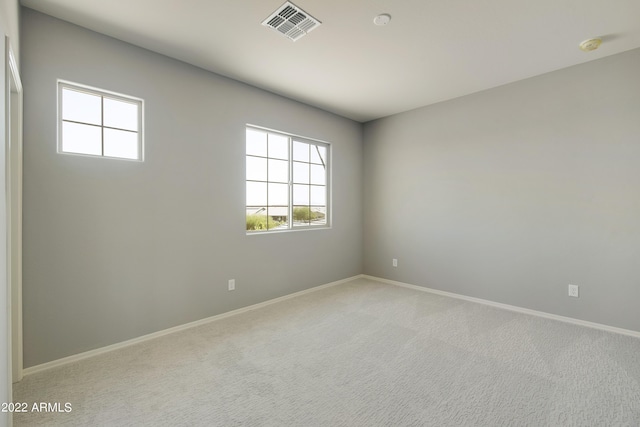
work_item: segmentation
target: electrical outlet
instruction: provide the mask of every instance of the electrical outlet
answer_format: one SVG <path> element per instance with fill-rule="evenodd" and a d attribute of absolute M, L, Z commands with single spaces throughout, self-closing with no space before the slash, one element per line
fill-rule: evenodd
<path fill-rule="evenodd" d="M 397 267 L 398 265 L 398 261 L 397 259 L 393 259 L 392 262 L 393 267 Z"/>
<path fill-rule="evenodd" d="M 573 297 L 579 297 L 579 286 L 577 285 L 568 284 L 568 296 Z"/>
<path fill-rule="evenodd" d="M 235 279 L 230 279 L 228 282 L 228 290 L 231 291 L 235 290 Z"/>

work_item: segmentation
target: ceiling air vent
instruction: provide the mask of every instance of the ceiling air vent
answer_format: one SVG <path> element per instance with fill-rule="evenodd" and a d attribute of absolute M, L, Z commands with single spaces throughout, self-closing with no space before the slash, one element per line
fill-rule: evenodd
<path fill-rule="evenodd" d="M 319 26 L 321 22 L 290 2 L 286 2 L 267 18 L 261 24 L 272 28 L 293 41 L 296 41 L 311 31 Z"/>

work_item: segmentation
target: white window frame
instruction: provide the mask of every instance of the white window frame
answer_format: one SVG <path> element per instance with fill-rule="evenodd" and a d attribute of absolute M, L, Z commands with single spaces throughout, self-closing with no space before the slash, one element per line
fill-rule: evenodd
<path fill-rule="evenodd" d="M 267 234 L 314 230 L 331 229 L 333 220 L 332 215 L 332 160 L 333 150 L 330 142 L 263 127 L 250 124 L 245 125 L 245 167 L 246 169 L 246 159 L 249 155 L 246 148 L 246 131 L 250 130 L 273 134 L 288 138 L 289 158 L 289 180 L 288 219 L 287 228 L 278 228 L 263 230 L 245 230 L 247 235 Z M 325 210 L 325 224 L 294 225 L 293 214 L 294 205 L 293 200 L 293 166 L 294 162 L 293 155 L 293 140 L 313 145 L 325 147 L 327 151 L 325 169 L 325 199 L 326 203 Z M 250 207 L 255 207 L 252 205 L 247 205 L 246 194 L 245 195 L 245 218 Z M 246 190 L 247 175 L 245 168 L 245 192 Z M 314 205 L 309 204 L 310 207 Z"/>
<path fill-rule="evenodd" d="M 60 154 L 120 160 L 125 161 L 144 162 L 144 100 L 139 98 L 85 85 L 69 81 L 57 79 L 57 151 Z M 63 110 L 63 100 L 62 93 L 63 89 L 67 89 L 100 97 L 103 104 L 105 98 L 139 105 L 138 106 L 138 132 L 127 129 L 106 126 L 102 123 L 98 125 L 92 123 L 78 122 L 63 120 L 62 114 Z M 102 154 L 77 153 L 63 150 L 63 122 L 68 122 L 99 127 L 101 131 L 101 148 Z M 104 155 L 104 129 L 111 129 L 130 132 L 137 133 L 138 149 L 139 157 L 135 159 L 123 157 L 110 156 Z"/>

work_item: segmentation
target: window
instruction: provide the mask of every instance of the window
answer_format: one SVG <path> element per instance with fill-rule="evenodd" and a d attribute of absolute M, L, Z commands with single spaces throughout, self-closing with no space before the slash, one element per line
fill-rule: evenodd
<path fill-rule="evenodd" d="M 320 228 L 329 226 L 329 144 L 260 128 L 247 127 L 246 132 L 246 229 L 248 233 L 297 229 Z"/>
<path fill-rule="evenodd" d="M 62 153 L 78 154 L 105 157 L 138 160 L 143 160 L 142 118 L 143 114 L 143 100 L 100 90 L 68 82 L 58 81 L 58 151 Z"/>

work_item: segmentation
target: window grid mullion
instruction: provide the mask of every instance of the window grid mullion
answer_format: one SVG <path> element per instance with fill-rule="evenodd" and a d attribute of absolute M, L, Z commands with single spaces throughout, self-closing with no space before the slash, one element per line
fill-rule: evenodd
<path fill-rule="evenodd" d="M 308 198 L 309 202 L 307 207 L 308 209 L 308 225 L 311 225 L 311 144 L 307 144 L 309 149 L 308 148 L 309 156 L 307 165 L 308 169 L 308 192 L 309 190 Z"/>
<path fill-rule="evenodd" d="M 101 96 L 101 155 L 104 156 L 104 98 L 105 97 Z"/>
<path fill-rule="evenodd" d="M 102 127 L 107 129 L 116 130 L 120 131 L 134 133 L 138 135 L 139 131 L 135 131 L 133 130 L 115 127 L 90 123 L 77 121 L 74 120 L 62 119 L 62 122 L 70 123 L 88 126 L 98 127 Z M 265 157 L 259 156 L 251 156 L 254 157 L 264 158 Z"/>
<path fill-rule="evenodd" d="M 288 137 L 288 144 L 289 158 L 288 162 L 289 172 L 289 190 L 288 223 L 288 229 L 293 229 L 293 206 L 294 202 L 293 195 L 293 138 Z"/>
<path fill-rule="evenodd" d="M 270 136 L 271 135 L 267 134 L 267 148 L 266 146 L 267 154 L 267 163 L 266 192 L 266 207 L 267 219 L 266 217 L 267 225 L 267 230 L 271 229 L 270 228 L 270 208 L 269 201 L 270 203 L 269 196 L 269 186 L 270 180 L 269 182 L 270 177 L 269 170 L 269 144 Z"/>

